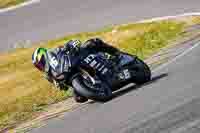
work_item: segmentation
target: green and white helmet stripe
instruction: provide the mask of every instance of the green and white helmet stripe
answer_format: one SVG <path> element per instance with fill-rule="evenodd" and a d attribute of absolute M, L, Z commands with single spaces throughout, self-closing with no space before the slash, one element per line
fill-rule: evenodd
<path fill-rule="evenodd" d="M 39 49 L 40 48 L 37 48 L 32 55 L 32 62 L 34 65 L 37 61 L 37 56 Z"/>
<path fill-rule="evenodd" d="M 44 48 L 37 48 L 33 54 L 32 57 L 32 63 L 34 64 L 38 62 L 39 60 L 40 62 L 40 60 L 43 55 L 46 56 L 46 49 Z"/>

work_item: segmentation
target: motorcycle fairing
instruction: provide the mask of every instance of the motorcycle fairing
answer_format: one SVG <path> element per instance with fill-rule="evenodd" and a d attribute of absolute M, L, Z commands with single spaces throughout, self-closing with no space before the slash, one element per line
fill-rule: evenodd
<path fill-rule="evenodd" d="M 123 54 L 121 55 L 120 56 L 120 61 L 118 63 L 119 66 L 123 66 L 130 63 L 134 61 L 136 57 L 128 55 L 129 54 Z"/>

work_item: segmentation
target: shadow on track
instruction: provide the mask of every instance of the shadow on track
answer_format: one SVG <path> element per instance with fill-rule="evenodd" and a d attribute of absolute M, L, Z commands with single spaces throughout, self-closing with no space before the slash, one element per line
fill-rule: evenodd
<path fill-rule="evenodd" d="M 123 89 L 121 89 L 113 93 L 113 95 L 111 99 L 112 100 L 116 98 L 126 94 L 134 90 L 139 89 L 142 87 L 153 83 L 156 82 L 161 79 L 168 76 L 168 75 L 169 74 L 165 73 L 154 77 L 152 77 L 151 81 L 148 82 L 142 85 L 131 85 L 130 87 L 130 85 L 127 87 Z"/>
<path fill-rule="evenodd" d="M 164 74 L 161 74 L 157 76 L 152 77 L 151 81 L 148 82 L 142 85 L 136 85 L 132 84 L 132 85 L 130 84 L 126 86 L 121 89 L 118 90 L 114 92 L 111 99 L 105 102 L 98 102 L 94 101 L 90 101 L 86 104 L 102 103 L 105 103 L 113 100 L 114 99 L 126 94 L 130 92 L 141 88 L 142 87 L 153 83 L 156 82 L 161 79 L 168 76 L 168 74 L 166 73 L 162 73 Z"/>

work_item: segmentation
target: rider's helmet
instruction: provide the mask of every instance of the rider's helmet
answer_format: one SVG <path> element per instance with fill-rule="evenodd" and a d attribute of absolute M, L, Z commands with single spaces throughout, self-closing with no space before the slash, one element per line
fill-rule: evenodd
<path fill-rule="evenodd" d="M 36 68 L 37 68 L 41 71 L 44 71 L 45 70 L 46 60 L 47 49 L 45 48 L 43 48 L 39 47 L 41 48 L 37 48 L 32 55 L 32 62 Z"/>
<path fill-rule="evenodd" d="M 80 48 L 81 42 L 80 40 L 71 40 L 67 42 L 64 46 L 65 51 L 68 52 L 74 53 L 78 52 Z"/>

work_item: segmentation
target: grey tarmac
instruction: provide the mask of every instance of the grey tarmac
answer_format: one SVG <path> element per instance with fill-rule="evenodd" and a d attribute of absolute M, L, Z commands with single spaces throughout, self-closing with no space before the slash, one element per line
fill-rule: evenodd
<path fill-rule="evenodd" d="M 200 2 L 199 0 L 83 0 L 61 0 L 57 1 L 53 0 L 41 0 L 40 2 L 14 10 L 8 11 L 9 12 L 0 13 L 0 51 L 6 51 L 11 49 L 17 44 L 29 41 L 30 43 L 37 44 L 37 42 L 43 41 L 56 38 L 61 37 L 67 34 L 75 33 L 85 31 L 94 31 L 108 25 L 119 24 L 133 22 L 154 17 L 158 17 L 171 15 L 175 15 L 190 12 L 200 12 L 199 6 Z"/>

